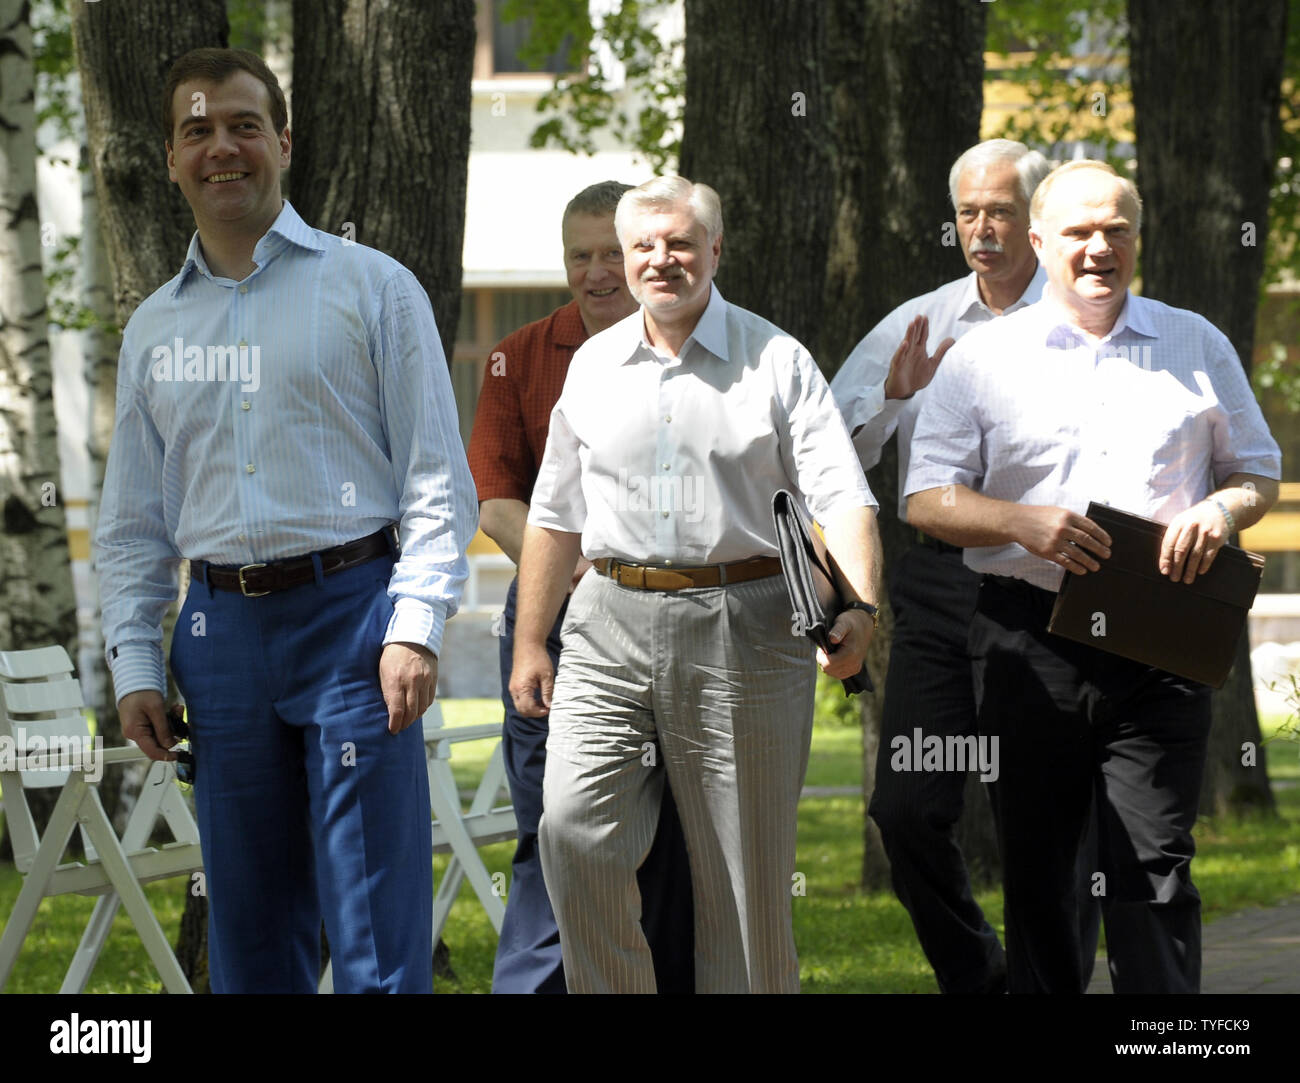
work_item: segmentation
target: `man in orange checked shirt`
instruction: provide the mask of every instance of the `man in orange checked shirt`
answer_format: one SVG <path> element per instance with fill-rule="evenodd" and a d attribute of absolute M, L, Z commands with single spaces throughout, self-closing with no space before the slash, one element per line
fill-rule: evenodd
<path fill-rule="evenodd" d="M 585 340 L 631 314 L 637 307 L 625 284 L 623 256 L 614 229 L 614 211 L 627 185 L 609 180 L 587 187 L 568 203 L 562 221 L 565 267 L 573 301 L 506 337 L 494 350 L 484 380 L 468 455 L 480 502 L 480 526 L 518 566 L 529 502 L 546 443 L 551 412 L 560 394 L 574 352 Z M 565 992 L 558 929 L 543 879 L 537 841 L 548 730 L 547 718 L 525 718 L 517 713 L 508 689 L 513 656 L 517 582 L 511 581 L 499 641 L 504 712 L 503 754 L 518 826 L 518 841 L 494 970 L 494 993 Z M 642 923 L 654 957 L 658 988 L 665 993 L 694 991 L 694 940 L 690 874 L 684 839 L 672 796 L 665 785 L 658 835 L 638 877 L 643 903 Z M 566 610 L 562 608 L 546 642 L 553 666 L 558 664 L 561 628 Z M 575 585 L 591 564 L 580 557 L 572 579 Z"/>

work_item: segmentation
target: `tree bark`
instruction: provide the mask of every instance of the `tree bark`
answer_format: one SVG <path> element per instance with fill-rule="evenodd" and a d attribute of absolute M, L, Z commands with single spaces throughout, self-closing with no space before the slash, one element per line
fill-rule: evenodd
<path fill-rule="evenodd" d="M 293 12 L 293 154 L 289 182 L 295 207 L 307 223 L 383 251 L 412 270 L 429 295 L 450 365 L 460 304 L 475 25 L 473 0 L 447 0 L 434 6 L 421 0 L 295 0 Z"/>
<path fill-rule="evenodd" d="M 135 0 L 130 4 L 73 4 L 73 29 L 103 241 L 113 273 L 115 308 L 119 325 L 124 325 L 141 301 L 178 272 L 194 229 L 193 215 L 176 187 L 167 177 L 162 121 L 162 93 L 168 69 L 177 57 L 194 48 L 226 45 L 228 34 L 224 0 L 195 0 L 181 5 L 169 0 Z M 206 938 L 207 897 L 190 892 L 187 897 L 176 953 L 195 992 L 207 991 Z M 94 411 L 111 411 L 117 366 L 96 360 Z"/>
<path fill-rule="evenodd" d="M 681 152 L 681 175 L 716 188 L 723 205 L 724 239 L 717 284 L 729 301 L 766 317 L 814 351 L 821 331 L 821 311 L 833 193 L 829 180 L 834 145 L 830 104 L 824 69 L 827 26 L 826 5 L 793 3 L 788 0 L 754 0 L 740 5 L 729 0 L 686 0 L 684 129 Z M 827 359 L 813 352 L 825 371 Z"/>
<path fill-rule="evenodd" d="M 89 535 L 94 537 L 115 410 L 115 380 L 120 341 L 114 309 L 112 273 L 100 233 L 99 205 L 88 145 L 82 144 L 82 229 L 80 249 L 81 298 L 83 306 L 93 313 L 98 323 L 82 332 L 83 370 L 90 406 L 90 419 L 87 446 L 91 477 L 88 517 Z M 89 705 L 95 712 L 99 735 L 109 747 L 125 745 L 106 657 L 98 650 L 90 654 L 89 672 L 80 674 Z M 146 765 L 136 764 L 105 773 L 99 787 L 103 806 L 119 832 L 124 830 L 132 806 L 147 773 Z M 94 628 L 102 626 L 98 584 L 92 567 L 91 581 Z"/>
<path fill-rule="evenodd" d="M 42 258 L 42 230 L 36 196 L 35 70 L 28 0 L 0 0 L 0 502 L 4 529 L 0 544 L 0 651 L 60 644 L 76 657 L 76 607 L 61 486 Z M 34 792 L 31 804 L 39 822 L 53 808 L 53 794 L 44 802 Z M 0 854 L 13 853 L 6 829 Z"/>
<path fill-rule="evenodd" d="M 827 78 L 831 88 L 834 133 L 832 177 L 834 200 L 818 347 L 828 373 L 835 370 L 861 337 L 898 304 L 962 275 L 967 270 L 949 224 L 954 214 L 948 194 L 948 173 L 956 156 L 978 140 L 983 88 L 984 8 L 977 4 L 954 5 L 940 0 L 836 0 L 829 4 Z M 868 479 L 880 505 L 879 523 L 887 568 L 894 567 L 915 537 L 897 515 L 898 463 L 896 444 L 890 441 Z M 868 803 L 873 790 L 892 623 L 886 601 L 883 619 L 867 661 L 878 694 L 861 698 L 864 732 L 864 800 Z M 988 801 L 968 787 L 965 814 L 957 832 L 973 874 L 998 867 Z M 866 817 L 862 882 L 869 889 L 888 886 L 888 864 L 876 825 Z"/>
<path fill-rule="evenodd" d="M 1188 0 L 1174 5 L 1156 0 L 1129 0 L 1130 68 L 1136 122 L 1138 178 L 1145 205 L 1142 230 L 1143 293 L 1205 316 L 1229 337 L 1249 375 L 1267 229 L 1270 183 L 1274 175 L 1287 0 L 1259 0 L 1250 4 L 1221 4 L 1211 0 Z M 1214 694 L 1210 748 L 1201 797 L 1201 811 L 1210 815 L 1256 808 L 1275 811 L 1254 701 L 1247 639 L 1243 635 L 1232 675 L 1224 689 Z M 1257 751 L 1253 761 L 1242 754 L 1247 742 Z"/>

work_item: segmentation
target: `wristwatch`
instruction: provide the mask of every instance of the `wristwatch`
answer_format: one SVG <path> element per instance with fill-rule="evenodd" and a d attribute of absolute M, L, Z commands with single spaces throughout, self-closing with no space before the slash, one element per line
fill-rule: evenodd
<path fill-rule="evenodd" d="M 852 609 L 858 609 L 867 613 L 870 617 L 873 623 L 873 629 L 878 626 L 878 607 L 866 602 L 856 600 L 845 603 L 842 608 L 845 610 Z"/>

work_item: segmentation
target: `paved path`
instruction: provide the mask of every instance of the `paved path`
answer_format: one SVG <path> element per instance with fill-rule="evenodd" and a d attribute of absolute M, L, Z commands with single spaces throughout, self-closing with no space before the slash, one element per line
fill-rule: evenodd
<path fill-rule="evenodd" d="M 1300 895 L 1272 907 L 1251 909 L 1227 916 L 1203 927 L 1203 956 L 1202 993 L 1300 993 Z M 1100 953 L 1088 993 L 1111 993 L 1104 953 Z"/>

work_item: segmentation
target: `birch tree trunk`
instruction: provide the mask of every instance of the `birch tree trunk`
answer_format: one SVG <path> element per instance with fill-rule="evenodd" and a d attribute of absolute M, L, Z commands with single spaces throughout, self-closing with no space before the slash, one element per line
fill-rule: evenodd
<path fill-rule="evenodd" d="M 0 546 L 0 649 L 13 650 L 60 644 L 75 658 L 76 608 L 61 488 L 42 258 L 42 231 L 36 196 L 35 79 L 29 4 L 24 0 L 0 0 L 0 508 L 4 528 Z M 7 836 L 0 852 L 11 853 Z"/>

